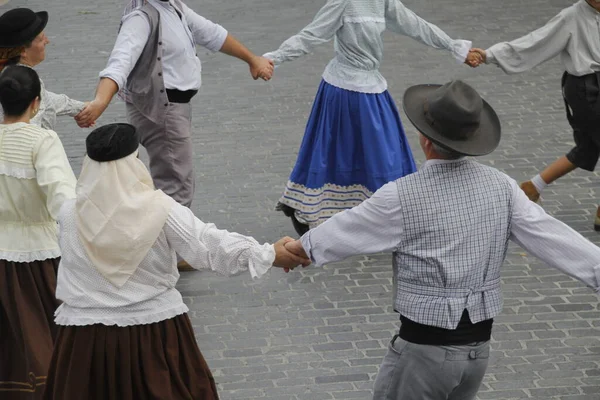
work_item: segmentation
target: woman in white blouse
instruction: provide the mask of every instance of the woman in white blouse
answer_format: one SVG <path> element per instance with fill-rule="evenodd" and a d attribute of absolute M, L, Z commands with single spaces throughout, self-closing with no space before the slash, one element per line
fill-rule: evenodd
<path fill-rule="evenodd" d="M 39 111 L 41 86 L 36 72 L 31 68 L 16 66 L 10 68 L 0 76 L 0 100 L 4 113 L 3 122 L 0 126 L 0 359 L 0 396 L 3 400 L 20 399 L 40 399 L 52 353 L 56 330 L 54 322 L 54 312 L 59 304 L 55 297 L 56 277 L 61 252 L 58 245 L 56 218 L 64 201 L 75 197 L 76 180 L 62 145 L 56 133 L 31 124 L 31 119 Z"/>
<path fill-rule="evenodd" d="M 564 9 L 544 26 L 522 37 L 509 42 L 500 42 L 487 49 L 472 49 L 480 55 L 485 63 L 498 65 L 505 73 L 512 74 L 525 72 L 559 55 L 565 71 L 562 78 L 562 94 L 565 101 L 567 119 L 573 130 L 575 145 L 566 155 L 559 158 L 530 180 L 522 183 L 521 187 L 530 199 L 536 203 L 547 185 L 578 168 L 590 171 L 594 171 L 600 155 L 600 0 L 579 0 L 578 2 Z M 597 207 L 594 229 L 600 232 L 600 207 Z"/>
<path fill-rule="evenodd" d="M 475 55 L 468 52 L 472 42 L 452 39 L 440 29 L 417 16 L 398 0 L 328 0 L 309 25 L 283 43 L 278 50 L 263 55 L 278 64 L 294 60 L 310 52 L 316 46 L 335 38 L 335 57 L 326 67 L 306 128 L 304 137 L 295 166 L 277 208 L 291 218 L 298 233 L 302 234 L 338 212 L 358 205 L 386 183 L 411 173 L 416 169 L 411 150 L 395 104 L 387 90 L 387 82 L 378 70 L 384 53 L 382 35 L 386 29 L 413 38 L 429 46 L 451 52 L 458 61 L 475 61 Z"/>
<path fill-rule="evenodd" d="M 5 67 L 13 65 L 20 65 L 33 68 L 45 60 L 45 46 L 50 43 L 44 31 L 48 20 L 48 13 L 44 11 L 35 13 L 30 9 L 18 8 L 6 12 L 0 18 L 0 72 Z M 57 116 L 69 116 L 74 117 L 80 113 L 87 103 L 71 99 L 67 95 L 54 93 L 47 90 L 41 80 L 41 101 L 38 112 L 32 119 L 31 123 L 46 129 L 55 130 Z"/>
<path fill-rule="evenodd" d="M 283 245 L 292 238 L 284 238 L 273 245 L 258 243 L 252 238 L 221 230 L 196 218 L 191 211 L 154 187 L 148 170 L 138 158 L 139 137 L 134 126 L 126 124 L 110 124 L 94 130 L 86 140 L 87 153 L 77 185 L 77 198 L 65 203 L 59 215 L 60 243 L 63 254 L 58 276 L 57 296 L 63 303 L 55 314 L 59 330 L 46 387 L 45 399 L 65 400 L 218 399 L 217 389 L 212 375 L 198 347 L 182 296 L 175 287 L 179 275 L 176 264 L 178 254 L 197 269 L 210 269 L 224 275 L 248 271 L 254 277 L 260 277 L 274 265 L 292 269 L 298 264 L 309 265 L 309 260 L 290 254 Z"/>

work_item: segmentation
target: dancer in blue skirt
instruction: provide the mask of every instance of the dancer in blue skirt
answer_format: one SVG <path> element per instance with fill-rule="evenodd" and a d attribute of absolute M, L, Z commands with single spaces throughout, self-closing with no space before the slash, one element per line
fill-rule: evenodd
<path fill-rule="evenodd" d="M 285 41 L 277 50 L 264 55 L 278 65 L 309 53 L 314 47 L 335 38 L 335 57 L 326 68 L 314 102 L 296 164 L 277 207 L 291 218 L 297 232 L 301 234 L 323 222 L 336 213 L 360 204 L 386 183 L 416 171 L 410 147 L 404 131 L 396 105 L 387 90 L 387 82 L 378 70 L 383 56 L 382 32 L 386 29 L 411 37 L 431 47 L 448 50 L 460 61 L 473 66 L 478 55 L 469 53 L 471 41 L 452 39 L 436 26 L 425 21 L 408 9 L 398 0 L 328 0 L 311 23 L 299 33 Z"/>

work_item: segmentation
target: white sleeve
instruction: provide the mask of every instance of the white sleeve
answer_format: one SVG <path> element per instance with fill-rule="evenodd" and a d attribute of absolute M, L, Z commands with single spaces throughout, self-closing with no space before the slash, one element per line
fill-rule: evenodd
<path fill-rule="evenodd" d="M 220 25 L 213 22 L 199 15 L 189 8 L 187 5 L 183 4 L 183 14 L 196 44 L 204 47 L 214 52 L 219 51 L 222 47 L 227 37 L 228 33 L 226 29 Z"/>
<path fill-rule="evenodd" d="M 511 223 L 511 240 L 518 244 L 524 249 L 550 266 L 559 270 L 564 273 L 577 279 L 600 293 L 600 248 L 585 238 L 567 225 L 545 213 L 541 207 L 529 200 L 515 181 L 511 179 L 511 184 L 513 191 L 513 213 Z"/>
<path fill-rule="evenodd" d="M 395 182 L 390 182 L 382 187 L 370 198 L 354 208 L 338 213 L 322 224 L 306 233 L 301 239 L 302 244 L 305 251 L 315 265 L 320 266 L 333 262 L 340 261 L 355 255 L 371 254 L 393 250 L 399 244 L 404 231 L 402 223 L 402 212 L 398 198 L 397 186 Z"/>
<path fill-rule="evenodd" d="M 264 57 L 271 59 L 277 65 L 287 61 L 291 61 L 309 53 L 318 45 L 327 42 L 332 39 L 343 24 L 342 15 L 349 0 L 329 0 L 318 12 L 311 23 L 304 28 L 297 34 L 291 37 L 282 43 L 278 50 L 264 54 Z"/>
<path fill-rule="evenodd" d="M 464 62 L 472 45 L 471 41 L 461 40 L 455 40 L 448 36 L 445 32 L 435 25 L 428 22 L 418 16 L 404 5 L 400 0 L 388 0 L 386 11 L 386 27 L 396 33 L 408 36 L 428 46 L 438 49 L 445 49 L 451 52 L 458 61 Z"/>
<path fill-rule="evenodd" d="M 60 209 L 66 200 L 75 198 L 76 179 L 69 162 L 62 144 L 56 133 L 52 131 L 51 134 L 41 139 L 34 150 L 33 161 L 38 184 L 46 196 L 47 207 L 53 219 L 57 220 Z"/>
<path fill-rule="evenodd" d="M 558 55 L 567 46 L 571 35 L 568 28 L 568 14 L 562 12 L 551 20 L 544 26 L 522 37 L 510 42 L 502 42 L 494 45 L 486 50 L 486 63 L 498 65 L 505 73 L 510 74 L 520 73 L 531 69 Z"/>
<path fill-rule="evenodd" d="M 171 210 L 164 229 L 169 244 L 179 255 L 193 267 L 197 269 L 209 269 L 226 276 L 233 275 L 248 270 L 253 278 L 260 277 L 270 269 L 275 259 L 275 251 L 272 244 L 259 244 L 254 238 L 218 229 L 213 223 L 204 223 L 194 215 L 190 209 L 179 204 L 175 203 Z"/>
<path fill-rule="evenodd" d="M 150 32 L 150 24 L 146 17 L 138 12 L 134 12 L 126 17 L 122 24 L 116 42 L 105 69 L 99 73 L 100 78 L 109 78 L 115 82 L 121 90 L 124 88 L 128 78 L 140 57 L 149 38 Z"/>

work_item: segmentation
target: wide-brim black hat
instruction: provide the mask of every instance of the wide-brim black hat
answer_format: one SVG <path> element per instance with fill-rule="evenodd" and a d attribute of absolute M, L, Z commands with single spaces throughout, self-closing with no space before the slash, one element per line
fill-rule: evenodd
<path fill-rule="evenodd" d="M 493 109 L 472 87 L 461 81 L 453 81 L 444 85 L 425 84 L 409 87 L 404 95 L 403 107 L 407 116 L 416 129 L 433 142 L 444 148 L 463 155 L 472 156 L 480 156 L 488 154 L 495 150 L 500 142 L 501 132 L 501 125 L 498 117 Z"/>
<path fill-rule="evenodd" d="M 98 128 L 91 132 L 86 139 L 86 149 L 88 157 L 93 160 L 99 162 L 103 162 L 114 161 L 128 156 L 134 153 L 139 148 L 139 136 L 135 127 L 129 124 L 121 123 L 113 123 Z"/>
<path fill-rule="evenodd" d="M 17 8 L 8 11 L 0 17 L 0 48 L 9 48 L 22 46 L 34 40 L 46 27 L 48 20 L 48 13 L 44 11 L 40 12 L 35 12 L 26 8 Z"/>

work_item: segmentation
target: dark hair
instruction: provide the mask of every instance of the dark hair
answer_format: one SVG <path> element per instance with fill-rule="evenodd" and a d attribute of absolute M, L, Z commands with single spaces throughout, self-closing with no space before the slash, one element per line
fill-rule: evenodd
<path fill-rule="evenodd" d="M 21 56 L 20 54 L 16 56 L 11 58 L 6 62 L 6 66 L 10 66 L 19 64 L 21 61 Z M 33 43 L 33 41 L 29 41 L 22 46 L 22 48 L 27 49 L 31 47 Z"/>
<path fill-rule="evenodd" d="M 0 103 L 6 116 L 16 117 L 24 114 L 36 97 L 40 97 L 41 93 L 41 85 L 40 80 L 36 72 L 31 68 L 23 66 L 12 66 L 5 69 L 0 76 Z"/>

